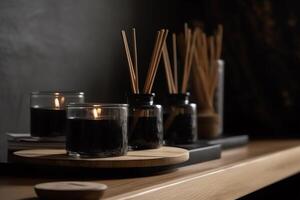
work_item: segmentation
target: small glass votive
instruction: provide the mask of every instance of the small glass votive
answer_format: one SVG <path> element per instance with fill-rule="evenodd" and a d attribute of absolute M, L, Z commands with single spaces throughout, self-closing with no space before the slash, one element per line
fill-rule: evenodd
<path fill-rule="evenodd" d="M 104 157 L 121 156 L 126 154 L 128 149 L 127 140 L 127 128 L 128 106 L 127 104 L 108 104 L 87 103 L 83 104 L 69 104 L 67 107 L 67 124 L 66 147 L 68 154 L 75 157 Z"/>
<path fill-rule="evenodd" d="M 162 106 L 160 105 L 154 104 L 154 94 L 134 94 L 129 97 L 130 110 L 129 111 L 128 134 L 129 143 L 130 149 L 134 150 L 149 149 L 153 149 L 161 147 L 163 143 L 163 121 Z"/>
<path fill-rule="evenodd" d="M 171 145 L 192 144 L 197 141 L 197 108 L 196 104 L 190 102 L 189 98 L 190 94 L 186 93 L 184 94 L 170 94 L 167 98 L 166 104 L 164 107 L 164 139 L 167 145 Z"/>
<path fill-rule="evenodd" d="M 32 92 L 30 99 L 30 116 L 31 136 L 36 137 L 52 137 L 63 136 L 65 135 L 66 121 L 66 105 L 71 102 L 78 103 L 84 103 L 84 92 L 77 92 L 67 91 L 61 92 L 41 91 L 38 92 Z"/>

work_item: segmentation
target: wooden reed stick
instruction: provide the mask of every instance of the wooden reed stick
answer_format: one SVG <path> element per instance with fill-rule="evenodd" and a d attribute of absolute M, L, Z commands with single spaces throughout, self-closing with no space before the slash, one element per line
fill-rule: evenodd
<path fill-rule="evenodd" d="M 173 46 L 172 44 L 173 50 L 173 68 L 174 76 L 175 88 L 175 92 L 178 93 L 178 77 L 177 62 L 177 50 L 176 39 L 176 35 L 174 32 L 172 35 L 172 42 Z"/>
<path fill-rule="evenodd" d="M 158 31 L 156 37 L 154 46 L 151 57 L 147 74 L 146 79 L 144 84 L 143 93 L 151 93 L 152 88 L 156 74 L 157 70 L 161 57 L 163 51 L 163 47 L 166 40 L 168 34 L 168 30 L 160 29 L 162 30 Z M 134 27 L 132 30 L 132 44 L 134 55 L 134 63 L 133 63 L 129 47 L 127 38 L 126 33 L 124 30 L 121 31 L 128 64 L 130 75 L 132 91 L 134 93 L 139 93 L 139 74 L 138 69 L 137 48 L 136 31 Z M 171 66 L 167 50 L 166 53 L 166 57 L 167 73 L 170 78 L 171 93 L 175 91 L 175 87 L 172 72 Z"/>
<path fill-rule="evenodd" d="M 210 68 L 209 70 L 211 74 L 212 66 L 214 65 L 215 57 L 214 41 L 214 40 L 213 36 L 211 36 L 209 37 L 208 38 L 209 54 L 209 61 Z"/>
<path fill-rule="evenodd" d="M 158 46 L 160 38 L 161 38 L 161 31 L 158 31 L 156 35 L 156 37 L 154 47 L 153 49 L 151 58 L 150 63 L 147 74 L 146 79 L 144 86 L 143 92 L 144 92 L 145 94 L 148 89 L 150 82 L 150 81 L 153 65 L 155 58 Z"/>
<path fill-rule="evenodd" d="M 205 85 L 203 83 L 204 79 L 201 79 L 199 75 L 201 73 L 198 71 L 204 68 L 198 68 L 197 66 L 192 68 L 193 72 L 192 74 L 193 78 L 192 80 L 193 82 L 194 91 L 195 89 L 194 95 L 196 95 L 196 97 L 198 104 L 197 108 L 201 110 L 204 108 L 205 109 L 211 107 L 208 104 L 209 100 L 205 92 L 204 93 L 205 87 Z"/>
<path fill-rule="evenodd" d="M 133 66 L 132 60 L 130 54 L 130 52 L 127 39 L 126 34 L 124 30 L 121 31 L 124 45 L 127 58 L 129 69 L 131 81 L 131 84 L 133 93 L 136 93 L 137 91 L 135 83 L 136 83 L 136 79 Z"/>
<path fill-rule="evenodd" d="M 184 34 L 186 46 L 187 46 L 188 40 L 188 30 L 189 32 L 188 24 L 186 23 L 184 23 Z"/>
<path fill-rule="evenodd" d="M 196 69 L 198 77 L 201 87 L 202 90 L 199 92 L 203 93 L 202 105 L 203 104 L 205 104 L 209 106 L 207 107 L 212 107 L 211 97 L 209 91 L 208 92 L 209 86 L 208 88 L 209 82 L 209 78 L 205 72 L 203 67 L 201 65 L 199 56 L 195 53 Z"/>
<path fill-rule="evenodd" d="M 184 94 L 187 90 L 188 83 L 190 75 L 191 68 L 193 59 L 194 58 L 195 44 L 197 34 L 198 33 L 194 32 L 191 40 L 191 46 L 190 53 L 188 55 L 188 59 L 187 72 L 186 83 L 183 89 Z"/>
<path fill-rule="evenodd" d="M 163 47 L 163 57 L 165 69 L 166 76 L 168 85 L 169 93 L 176 93 L 175 85 L 174 82 L 173 75 L 170 62 L 167 46 L 166 42 Z"/>
<path fill-rule="evenodd" d="M 163 45 L 165 42 L 168 34 L 168 30 L 167 30 L 163 32 L 163 36 L 159 47 L 157 56 L 156 61 L 154 67 L 154 71 L 153 71 L 154 73 L 152 75 L 149 89 L 148 89 L 147 93 L 151 93 L 151 92 L 155 78 L 157 70 L 159 63 L 162 53 Z"/>
<path fill-rule="evenodd" d="M 134 27 L 132 30 L 133 45 L 134 51 L 134 67 L 135 71 L 136 83 L 136 88 L 138 94 L 139 92 L 139 82 L 138 69 L 138 65 L 137 50 L 136 34 L 136 30 Z"/>
<path fill-rule="evenodd" d="M 149 74 L 147 74 L 147 81 L 145 85 L 146 89 L 144 92 L 144 93 L 148 93 L 151 83 L 153 75 L 155 70 L 154 68 L 158 55 L 158 50 L 163 36 L 164 30 L 162 30 L 159 32 L 159 36 L 156 47 L 154 50 L 154 56 L 152 61 L 151 59 L 151 64 L 149 68 Z"/>
<path fill-rule="evenodd" d="M 187 77 L 188 79 L 187 74 L 188 66 L 190 49 L 191 43 L 191 38 L 190 40 L 191 35 L 191 31 L 189 28 L 187 35 L 187 42 L 185 54 L 184 69 L 183 79 L 182 84 L 181 92 L 184 93 L 185 93 L 185 89 L 187 84 Z"/>
<path fill-rule="evenodd" d="M 163 57 L 165 70 L 166 78 L 168 86 L 168 89 L 169 93 L 173 93 L 172 87 L 171 84 L 170 76 L 169 69 L 168 71 L 169 65 L 167 59 L 167 50 L 166 45 L 164 45 L 163 50 Z"/>
<path fill-rule="evenodd" d="M 218 68 L 219 70 L 218 61 L 220 58 L 222 52 L 222 48 L 223 26 L 219 25 L 215 34 L 207 38 L 205 34 L 200 28 L 195 28 L 195 32 L 199 32 L 197 34 L 196 45 L 194 54 L 195 60 L 195 66 L 194 64 L 195 73 L 193 74 L 194 80 L 193 80 L 196 91 L 196 95 L 200 104 L 207 108 L 207 110 L 214 112 L 214 100 L 215 92 L 217 87 L 219 76 Z"/>
<path fill-rule="evenodd" d="M 222 25 L 218 25 L 217 35 L 216 39 L 217 37 L 217 45 L 218 49 L 216 58 L 219 60 L 221 56 L 222 51 L 222 47 L 223 33 L 223 27 Z"/>
<path fill-rule="evenodd" d="M 206 72 L 208 73 L 208 69 L 209 71 L 208 66 L 209 65 L 208 58 L 208 54 L 207 45 L 208 41 L 207 43 L 207 38 L 205 33 L 202 33 L 202 35 L 201 39 L 203 47 L 202 50 L 204 64 L 203 67 L 204 67 Z"/>
<path fill-rule="evenodd" d="M 167 57 L 168 65 L 168 69 L 170 76 L 170 80 L 172 91 L 172 93 L 177 93 L 176 91 L 174 78 L 172 70 L 171 63 L 169 58 L 168 49 L 167 51 L 166 41 L 165 43 L 166 57 Z"/>

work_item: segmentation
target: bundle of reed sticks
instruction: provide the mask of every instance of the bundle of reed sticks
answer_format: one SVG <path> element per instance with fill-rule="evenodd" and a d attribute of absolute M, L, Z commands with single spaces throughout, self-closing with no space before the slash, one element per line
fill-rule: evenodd
<path fill-rule="evenodd" d="M 215 108 L 213 104 L 218 83 L 218 60 L 220 60 L 222 49 L 222 45 L 223 29 L 222 25 L 218 25 L 217 29 L 213 35 L 207 36 L 199 27 L 195 28 L 196 41 L 195 50 L 194 54 L 195 60 L 193 67 L 193 78 L 194 94 L 198 101 L 198 105 L 200 105 L 202 110 L 206 110 L 208 112 L 215 112 Z"/>
<path fill-rule="evenodd" d="M 183 58 L 184 62 L 183 67 L 183 73 L 181 89 L 179 88 L 178 87 L 179 83 L 178 74 L 178 69 L 177 46 L 177 42 L 176 35 L 174 32 L 172 35 L 172 39 L 173 61 L 173 66 L 171 66 L 171 64 L 168 49 L 167 44 L 165 41 L 163 48 L 163 58 L 168 89 L 169 93 L 171 94 L 182 93 L 186 93 L 188 87 L 188 83 L 190 75 L 196 44 L 196 37 L 197 35 L 189 28 L 187 24 L 185 24 L 184 41 L 184 54 Z"/>
<path fill-rule="evenodd" d="M 145 83 L 142 91 L 140 91 L 139 86 L 139 78 L 138 65 L 137 52 L 136 31 L 134 27 L 132 30 L 132 44 L 134 59 L 134 63 L 132 60 L 131 54 L 126 34 L 127 33 L 123 30 L 121 31 L 126 55 L 130 74 L 131 86 L 132 92 L 135 94 L 143 93 L 148 94 L 150 94 L 152 90 L 153 85 L 159 64 L 161 58 L 163 47 L 165 43 L 168 34 L 168 30 L 164 29 L 159 30 L 157 33 L 153 50 L 148 70 L 146 77 Z"/>

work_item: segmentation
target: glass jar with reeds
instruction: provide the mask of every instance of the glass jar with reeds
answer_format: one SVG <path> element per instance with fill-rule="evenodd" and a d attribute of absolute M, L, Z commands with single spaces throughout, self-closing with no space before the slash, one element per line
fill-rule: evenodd
<path fill-rule="evenodd" d="M 195 143 L 197 139 L 197 111 L 196 104 L 190 102 L 189 97 L 189 93 L 184 94 L 172 94 L 168 95 L 166 102 L 166 106 L 164 106 L 164 131 L 165 129 L 164 139 L 167 145 L 172 145 L 191 144 Z"/>
<path fill-rule="evenodd" d="M 192 33 L 191 29 L 187 28 L 186 27 L 184 37 L 184 44 L 179 46 L 185 49 L 184 60 L 182 83 L 181 88 L 178 87 L 177 52 L 176 43 L 176 35 L 177 34 L 173 33 L 172 38 L 173 59 L 172 66 L 169 56 L 167 45 L 167 43 L 164 44 L 163 51 L 163 58 L 168 89 L 169 94 L 167 96 L 164 107 L 164 138 L 167 145 L 179 145 L 192 144 L 197 141 L 197 107 L 195 103 L 190 103 L 189 99 L 190 95 L 187 91 L 188 82 L 191 70 L 192 64 L 193 55 L 195 44 L 196 34 Z"/>
<path fill-rule="evenodd" d="M 223 98 L 224 76 L 224 62 L 220 59 L 221 55 L 222 45 L 223 29 L 222 25 L 219 25 L 216 30 L 215 34 L 208 36 L 199 28 L 195 28 L 198 34 L 196 41 L 195 54 L 195 64 L 193 70 L 193 93 L 198 106 L 198 134 L 199 138 L 211 139 L 219 137 L 223 131 Z"/>
<path fill-rule="evenodd" d="M 153 100 L 155 95 L 154 93 L 150 94 L 133 94 L 128 98 L 130 107 L 128 122 L 128 131 L 129 145 L 132 150 L 138 149 L 152 149 L 157 148 L 161 146 L 163 142 L 163 123 L 162 106 L 155 104 Z"/>
<path fill-rule="evenodd" d="M 140 90 L 139 85 L 139 77 L 137 59 L 136 30 L 132 29 L 132 44 L 134 56 L 133 62 L 131 57 L 128 43 L 125 31 L 122 31 L 122 36 L 126 55 L 129 68 L 131 84 L 132 94 L 128 97 L 129 108 L 128 131 L 128 141 L 130 150 L 150 149 L 159 148 L 163 143 L 163 119 L 162 108 L 160 105 L 154 104 L 154 99 L 155 95 L 152 93 L 152 89 L 158 67 L 162 52 L 163 45 L 166 39 L 168 34 L 168 30 L 163 29 L 157 32 L 156 38 L 151 59 L 149 68 L 147 74 L 145 84 L 143 90 Z"/>

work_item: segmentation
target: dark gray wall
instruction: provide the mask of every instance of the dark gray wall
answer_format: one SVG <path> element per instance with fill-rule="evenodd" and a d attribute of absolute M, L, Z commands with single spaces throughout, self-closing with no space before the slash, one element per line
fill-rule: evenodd
<path fill-rule="evenodd" d="M 170 28 L 175 29 L 181 14 L 176 9 L 183 4 L 177 1 L 170 5 L 166 0 L 163 4 L 159 1 L 101 0 L 78 1 L 68 0 L 1 0 L 0 5 L 0 112 L 0 147 L 4 146 L 4 132 L 29 132 L 29 92 L 40 90 L 76 90 L 85 91 L 88 101 L 113 102 L 119 102 L 124 101 L 129 88 L 127 64 L 124 56 L 122 40 L 120 34 L 121 29 L 137 28 L 139 46 L 141 59 L 141 68 L 147 68 L 151 50 L 151 44 L 156 30 L 166 25 Z M 2 159 L 4 152 L 0 148 L 1 155 Z"/>
<path fill-rule="evenodd" d="M 299 42 L 300 22 L 300 4 L 295 1 L 247 0 L 243 1 L 237 0 L 228 1 L 218 0 L 177 0 L 171 1 L 151 0 L 31 0 L 0 0 L 0 152 L 0 161 L 3 156 L 4 133 L 8 131 L 19 132 L 29 131 L 29 92 L 37 90 L 80 90 L 85 92 L 88 101 L 111 102 L 124 102 L 129 90 L 128 70 L 120 34 L 121 29 L 137 28 L 140 69 L 143 77 L 147 69 L 153 41 L 156 30 L 166 27 L 175 32 L 182 31 L 184 21 L 190 22 L 197 19 L 204 21 L 206 31 L 210 32 L 219 23 L 224 24 L 224 31 L 223 58 L 226 64 L 225 77 L 225 131 L 232 133 L 245 133 L 263 135 L 285 135 L 290 132 L 299 138 L 300 126 L 300 120 L 299 116 L 300 108 L 300 81 L 299 77 L 300 69 L 300 47 Z M 154 90 L 160 98 L 166 90 L 163 68 L 160 68 Z"/>

